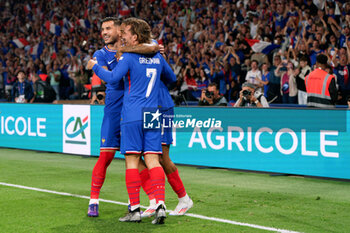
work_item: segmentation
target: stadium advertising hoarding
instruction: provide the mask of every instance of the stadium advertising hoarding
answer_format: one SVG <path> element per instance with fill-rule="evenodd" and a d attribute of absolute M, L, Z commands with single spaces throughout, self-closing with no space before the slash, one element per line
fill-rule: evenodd
<path fill-rule="evenodd" d="M 0 146 L 4 147 L 26 149 L 48 151 L 55 151 L 62 152 L 62 110 L 62 106 L 59 106 L 47 104 L 39 104 L 41 105 L 33 104 L 16 104 L 4 103 L 0 105 Z"/>
<path fill-rule="evenodd" d="M 174 140 L 171 152 L 171 156 L 174 162 L 184 164 L 282 173 L 350 179 L 350 151 L 349 147 L 350 139 L 347 110 L 286 109 L 264 109 L 185 107 L 175 108 L 173 126 L 175 128 L 173 132 Z M 0 104 L 0 146 L 5 147 L 49 151 L 97 156 L 99 152 L 100 138 L 100 128 L 103 116 L 103 106 L 73 105 L 21 104 Z M 166 116 L 161 120 L 164 125 L 168 124 Z M 123 158 L 118 152 L 116 157 Z"/>
<path fill-rule="evenodd" d="M 62 131 L 63 137 L 63 153 L 81 154 L 90 155 L 91 153 L 91 128 L 90 105 L 63 105 L 63 133 Z"/>
<path fill-rule="evenodd" d="M 204 166 L 240 169 L 281 173 L 350 179 L 350 150 L 349 145 L 350 139 L 348 110 L 294 109 L 222 108 L 214 108 L 188 107 L 188 108 L 175 108 L 175 125 L 181 125 L 185 127 L 177 127 L 174 135 L 174 144 L 171 153 L 174 162 L 185 164 L 192 164 Z"/>
<path fill-rule="evenodd" d="M 96 135 L 91 135 L 92 129 L 96 129 L 91 125 L 91 115 L 95 116 L 97 114 L 91 114 L 91 110 L 89 105 L 65 105 L 43 104 L 0 104 L 0 146 L 4 147 L 36 150 L 58 152 L 76 154 L 90 155 L 93 141 L 99 141 L 99 133 Z M 100 110 L 99 115 L 104 114 Z M 98 121 L 101 118 L 95 117 Z M 101 105 L 99 109 L 104 109 Z"/>

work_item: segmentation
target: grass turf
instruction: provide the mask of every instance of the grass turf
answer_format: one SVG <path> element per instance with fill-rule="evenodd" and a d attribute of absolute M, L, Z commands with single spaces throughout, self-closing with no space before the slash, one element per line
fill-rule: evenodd
<path fill-rule="evenodd" d="M 305 232 L 350 232 L 350 182 L 298 177 L 277 176 L 273 177 L 267 174 L 250 173 L 221 169 L 198 169 L 194 167 L 178 166 L 179 172 L 188 193 L 195 203 L 190 212 L 206 216 L 283 229 Z M 194 218 L 188 216 L 178 217 L 168 216 L 165 225 L 157 226 L 151 224 L 151 218 L 143 220 L 140 224 L 118 222 L 118 218 L 124 215 L 127 207 L 108 203 L 100 203 L 100 218 L 86 218 L 88 200 L 75 197 L 70 197 L 4 186 L 0 185 L 0 232 L 199 232 L 268 232 L 264 230 Z M 52 153 L 7 149 L 0 149 L 0 182 L 15 184 L 81 195 L 89 196 L 92 169 L 97 159 L 96 157 L 85 157 Z M 104 199 L 127 202 L 127 195 L 124 180 L 124 160 L 114 160 L 108 169 L 105 184 L 102 189 L 100 197 Z M 177 197 L 168 184 L 166 190 L 166 202 L 168 209 L 174 209 L 177 203 Z M 143 191 L 141 197 L 141 204 L 147 205 L 148 201 Z"/>

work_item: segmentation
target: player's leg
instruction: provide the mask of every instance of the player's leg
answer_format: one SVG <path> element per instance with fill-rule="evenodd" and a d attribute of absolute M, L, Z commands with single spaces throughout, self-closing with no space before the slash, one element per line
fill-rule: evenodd
<path fill-rule="evenodd" d="M 157 206 L 156 205 L 156 201 L 155 197 L 153 193 L 152 185 L 151 184 L 151 180 L 149 175 L 149 171 L 145 163 L 141 158 L 139 164 L 139 169 L 141 180 L 141 184 L 144 191 L 148 197 L 150 202 L 149 206 L 146 210 L 141 213 L 141 216 L 142 218 L 149 217 L 153 216 L 155 214 Z"/>
<path fill-rule="evenodd" d="M 124 222 L 140 222 L 141 220 L 140 209 L 140 197 L 141 180 L 140 175 L 138 169 L 138 165 L 140 158 L 140 154 L 126 154 L 125 157 L 126 170 L 125 175 L 126 186 L 129 198 L 130 204 L 130 211 L 125 217 L 119 218 L 119 221 Z"/>
<path fill-rule="evenodd" d="M 139 199 L 141 184 L 141 179 L 138 168 L 143 143 L 142 142 L 142 129 L 139 123 L 127 123 L 122 125 L 121 126 L 121 137 L 122 135 L 121 144 L 121 153 L 125 155 L 126 170 L 125 177 L 127 190 L 129 198 L 130 206 L 130 211 L 125 217 L 119 218 L 119 221 L 124 222 L 141 222 L 140 205 L 140 197 Z"/>
<path fill-rule="evenodd" d="M 172 132 L 172 127 L 163 127 L 162 140 L 162 153 L 160 161 L 163 168 L 167 177 L 167 179 L 173 190 L 178 196 L 179 202 L 175 210 L 170 213 L 170 215 L 184 215 L 193 205 L 193 201 L 189 197 L 186 192 L 185 188 L 181 179 L 178 172 L 177 168 L 170 158 L 169 153 L 170 149 L 170 145 L 171 145 L 173 141 Z M 163 112 L 163 115 L 168 116 L 174 116 L 174 111 L 172 107 Z M 172 123 L 172 118 L 168 120 Z M 172 126 L 170 123 L 168 126 Z"/>
<path fill-rule="evenodd" d="M 164 171 L 159 162 L 158 154 L 148 153 L 144 155 L 145 161 L 146 164 L 149 169 L 149 174 L 153 191 L 156 201 L 155 219 L 151 222 L 154 224 L 163 224 L 166 217 L 165 208 L 165 176 Z"/>
<path fill-rule="evenodd" d="M 92 173 L 91 190 L 90 194 L 90 198 L 88 212 L 88 216 L 91 217 L 98 217 L 99 215 L 98 209 L 99 203 L 99 199 L 100 191 L 102 187 L 105 180 L 106 172 L 107 168 L 113 159 L 115 154 L 116 150 L 108 149 L 101 149 L 99 158 L 94 167 Z"/>
<path fill-rule="evenodd" d="M 173 190 L 177 195 L 179 200 L 179 202 L 174 211 L 170 212 L 170 215 L 176 215 L 174 216 L 183 215 L 193 206 L 193 202 L 190 198 L 186 192 L 185 188 L 181 179 L 179 175 L 178 170 L 175 164 L 171 160 L 169 155 L 170 145 L 162 145 L 163 153 L 161 156 L 161 161 L 160 161 L 163 168 L 167 177 L 167 179 Z"/>
<path fill-rule="evenodd" d="M 105 107 L 104 117 L 103 120 L 101 130 L 100 155 L 99 158 L 94 167 L 92 172 L 91 191 L 88 212 L 88 217 L 97 217 L 99 214 L 98 210 L 99 208 L 99 199 L 100 191 L 102 187 L 105 180 L 106 174 L 107 169 L 114 157 L 116 150 L 119 150 L 120 144 L 120 124 L 115 119 L 120 118 L 120 111 L 115 111 L 111 112 L 109 107 Z"/>
<path fill-rule="evenodd" d="M 144 157 L 146 165 L 148 168 L 154 195 L 156 199 L 157 207 L 156 211 L 155 218 L 152 222 L 154 224 L 163 224 L 166 217 L 165 194 L 165 176 L 164 171 L 162 167 L 159 162 L 159 156 L 162 152 L 161 143 L 161 134 L 160 130 L 144 130 Z"/>

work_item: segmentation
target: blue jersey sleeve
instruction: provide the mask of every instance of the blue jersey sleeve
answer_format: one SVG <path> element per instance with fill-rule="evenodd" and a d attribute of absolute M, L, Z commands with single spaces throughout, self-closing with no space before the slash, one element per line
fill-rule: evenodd
<path fill-rule="evenodd" d="M 94 59 L 95 57 L 97 61 L 100 66 L 106 66 L 107 68 L 107 63 L 106 58 L 102 52 L 101 50 L 97 50 L 93 55 Z"/>
<path fill-rule="evenodd" d="M 176 82 L 176 76 L 170 66 L 163 57 L 164 56 L 160 56 L 163 64 L 162 77 L 162 81 L 166 84 L 170 84 Z"/>
<path fill-rule="evenodd" d="M 128 59 L 128 57 L 125 53 L 120 59 L 116 67 L 111 71 L 106 70 L 99 65 L 100 64 L 95 64 L 93 67 L 93 71 L 95 72 L 97 76 L 109 84 L 115 84 L 119 83 L 129 70 Z"/>

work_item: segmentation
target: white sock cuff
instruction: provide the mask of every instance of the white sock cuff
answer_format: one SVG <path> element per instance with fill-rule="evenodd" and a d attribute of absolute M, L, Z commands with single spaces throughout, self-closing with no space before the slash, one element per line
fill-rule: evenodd
<path fill-rule="evenodd" d="M 138 205 L 131 205 L 130 210 L 133 211 L 138 208 L 140 208 L 140 204 L 136 204 Z"/>
<path fill-rule="evenodd" d="M 182 201 L 180 202 L 184 201 L 188 201 L 190 199 L 187 193 L 184 197 L 178 199 L 180 200 L 178 201 Z"/>
<path fill-rule="evenodd" d="M 156 201 L 155 197 L 154 199 L 151 199 L 150 202 L 150 206 L 153 206 L 157 204 Z"/>
<path fill-rule="evenodd" d="M 99 199 L 91 199 L 90 198 L 89 205 L 94 204 L 99 204 Z"/>

